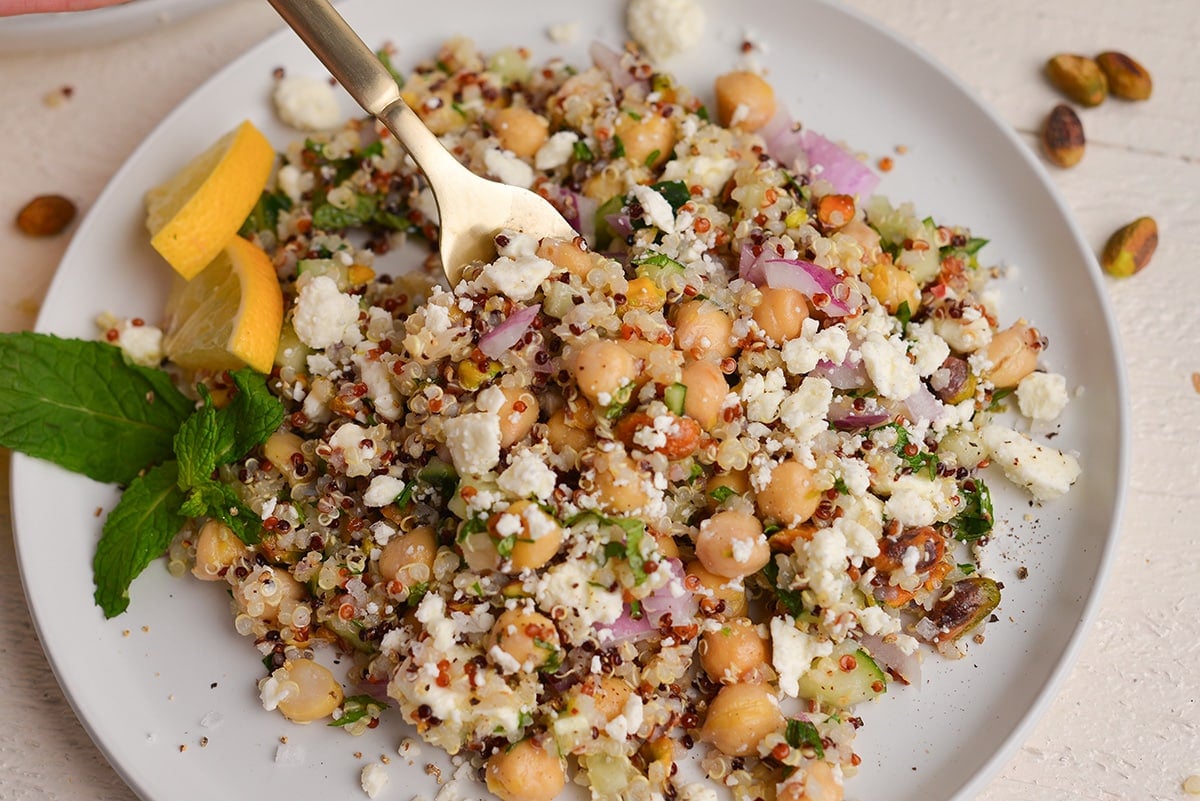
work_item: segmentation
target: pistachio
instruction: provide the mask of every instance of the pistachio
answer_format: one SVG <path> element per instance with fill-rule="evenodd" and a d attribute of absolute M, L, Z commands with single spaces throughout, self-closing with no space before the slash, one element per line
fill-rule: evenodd
<path fill-rule="evenodd" d="M 1094 60 L 1084 56 L 1072 54 L 1060 54 L 1053 57 L 1047 62 L 1045 70 L 1047 77 L 1052 84 L 1070 99 L 1084 106 L 1096 106 L 1103 102 L 1108 92 L 1108 84 L 1105 74 Z"/>
<path fill-rule="evenodd" d="M 76 206 L 71 200 L 59 195 L 42 195 L 34 198 L 21 209 L 15 221 L 20 231 L 30 236 L 40 237 L 53 236 L 64 230 L 72 221 L 76 214 Z"/>
<path fill-rule="evenodd" d="M 1138 62 L 1126 54 L 1115 51 L 1107 51 L 1098 55 L 1095 60 L 1106 77 L 1110 91 L 1115 96 L 1129 100 L 1144 100 L 1150 98 L 1152 91 L 1152 80 L 1149 72 Z"/>
<path fill-rule="evenodd" d="M 1101 262 L 1103 269 L 1112 276 L 1120 278 L 1129 277 L 1145 268 L 1148 264 L 1156 248 L 1158 240 L 1157 224 L 1153 218 L 1147 216 L 1139 218 L 1118 230 L 1110 237 L 1102 253 Z"/>
<path fill-rule="evenodd" d="M 1078 116 L 1072 108 L 1064 104 L 1059 104 L 1051 111 L 1044 126 L 1042 140 L 1044 150 L 1050 161 L 1060 167 L 1068 168 L 1077 164 L 1083 158 L 1085 147 L 1085 139 L 1082 124 Z"/>

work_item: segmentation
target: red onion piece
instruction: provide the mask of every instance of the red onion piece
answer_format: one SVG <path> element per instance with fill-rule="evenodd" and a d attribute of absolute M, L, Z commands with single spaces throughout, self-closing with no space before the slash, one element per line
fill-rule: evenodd
<path fill-rule="evenodd" d="M 945 407 L 923 384 L 917 392 L 902 401 L 912 422 L 925 421 L 935 422 L 945 413 Z"/>
<path fill-rule="evenodd" d="M 829 421 L 839 430 L 850 431 L 875 427 L 887 423 L 891 418 L 889 411 L 876 406 L 866 409 L 856 410 L 851 399 L 842 399 L 831 405 L 828 414 Z"/>
<path fill-rule="evenodd" d="M 852 362 L 848 358 L 840 364 L 835 364 L 823 358 L 809 374 L 815 376 L 822 377 L 829 381 L 834 388 L 842 390 L 854 389 L 865 387 L 868 383 L 869 379 L 862 361 Z"/>
<path fill-rule="evenodd" d="M 772 288 L 790 288 L 798 290 L 810 298 L 818 310 L 831 317 L 837 317 L 852 314 L 862 303 L 861 295 L 829 270 L 811 262 L 797 259 L 768 259 L 761 264 L 766 285 Z"/>
<path fill-rule="evenodd" d="M 810 168 L 809 176 L 813 180 L 821 179 L 830 183 L 836 193 L 857 196 L 864 199 L 872 194 L 879 182 L 879 177 L 868 167 L 840 146 L 811 130 L 806 130 L 803 134 L 804 148 L 808 157 Z"/>
<path fill-rule="evenodd" d="M 659 570 L 667 569 L 671 574 L 672 580 L 641 601 L 645 617 L 651 620 L 654 625 L 659 625 L 666 614 L 671 615 L 671 625 L 676 626 L 686 625 L 694 620 L 698 610 L 698 603 L 694 594 L 684 587 L 685 572 L 681 561 L 677 559 L 665 559 L 659 563 Z M 681 592 L 677 597 L 672 590 L 673 585 Z"/>
<path fill-rule="evenodd" d="M 541 308 L 540 303 L 517 310 L 479 340 L 479 350 L 490 358 L 495 359 L 518 343 L 532 324 Z"/>
<path fill-rule="evenodd" d="M 739 275 L 742 279 L 761 287 L 765 280 L 762 264 L 765 254 L 765 250 L 756 256 L 754 252 L 754 245 L 747 240 L 741 247 L 739 258 Z"/>
<path fill-rule="evenodd" d="M 613 231 L 615 235 L 623 239 L 633 233 L 633 225 L 629 214 L 625 212 L 606 215 L 605 220 Z"/>
<path fill-rule="evenodd" d="M 605 72 L 615 87 L 619 89 L 625 88 L 637 82 L 628 69 L 622 66 L 622 54 L 610 48 L 606 45 L 598 41 L 593 41 L 589 48 L 589 55 L 594 65 Z"/>
<path fill-rule="evenodd" d="M 784 107 L 780 106 L 775 115 L 757 132 L 763 137 L 768 154 L 785 168 L 801 175 L 809 170 L 809 159 L 804 140 L 804 134 Z"/>
<path fill-rule="evenodd" d="M 859 641 L 880 665 L 893 673 L 906 683 L 919 685 L 921 681 L 921 664 L 918 652 L 907 654 L 897 645 L 893 642 L 889 642 L 877 635 L 863 635 Z"/>

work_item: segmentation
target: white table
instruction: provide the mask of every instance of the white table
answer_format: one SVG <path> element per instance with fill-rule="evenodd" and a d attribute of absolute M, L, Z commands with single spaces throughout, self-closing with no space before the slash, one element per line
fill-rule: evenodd
<path fill-rule="evenodd" d="M 907 37 L 958 75 L 1034 146 L 1036 128 L 1058 98 L 1039 76 L 1042 63 L 1052 53 L 1121 49 L 1144 61 L 1155 77 L 1155 97 L 1144 104 L 1113 102 L 1087 112 L 1088 153 L 1081 167 L 1052 173 L 1088 240 L 1099 250 L 1112 229 L 1146 213 L 1159 221 L 1162 240 L 1152 266 L 1131 280 L 1107 283 L 1119 326 L 1132 392 L 1132 474 L 1118 558 L 1095 625 L 1057 699 L 1023 747 L 980 797 L 984 801 L 1055 801 L 1187 798 L 1181 783 L 1200 770 L 1200 600 L 1196 577 L 1199 561 L 1200 462 L 1194 456 L 1200 435 L 1200 350 L 1200 268 L 1194 248 L 1200 239 L 1200 13 L 1193 0 L 1009 0 L 1003 4 L 982 0 L 853 0 L 850 4 Z M 62 192 L 86 211 L 111 175 L 162 117 L 210 74 L 281 24 L 262 0 L 240 0 L 135 38 L 71 51 L 0 55 L 0 105 L 6 142 L 0 160 L 0 330 L 28 329 L 70 236 L 30 240 L 10 224 L 17 210 L 36 193 Z M 0 799 L 65 799 L 131 801 L 134 795 L 101 756 L 73 715 L 35 638 L 15 565 L 8 508 L 7 455 L 0 466 L 0 649 Z M 73 90 L 65 103 L 47 102 L 65 85 Z"/>

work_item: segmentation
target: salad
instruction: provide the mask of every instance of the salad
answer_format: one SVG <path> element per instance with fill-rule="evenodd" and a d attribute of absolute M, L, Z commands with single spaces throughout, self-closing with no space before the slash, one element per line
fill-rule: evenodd
<path fill-rule="evenodd" d="M 703 786 L 676 781 L 678 764 L 692 753 L 708 777 L 743 798 L 838 799 L 861 759 L 855 752 L 856 707 L 918 679 L 923 654 L 960 657 L 1001 603 L 1001 587 L 978 563 L 994 526 L 986 466 L 1047 502 L 1066 492 L 1081 472 L 1077 460 L 998 421 L 994 413 L 1009 405 L 1038 423 L 1055 419 L 1068 403 L 1064 377 L 1038 370 L 1045 341 L 1031 322 L 1004 316 L 985 290 L 998 271 L 979 261 L 986 240 L 873 194 L 878 177 L 848 150 L 791 119 L 761 75 L 740 70 L 717 77 L 711 107 L 636 52 L 594 47 L 586 70 L 512 49 L 486 55 L 457 39 L 402 79 L 405 98 L 453 153 L 477 172 L 543 193 L 581 233 L 573 240 L 540 239 L 514 231 L 497 232 L 495 261 L 469 266 L 457 287 L 439 284 L 436 256 L 398 276 L 376 272 L 376 257 L 399 242 L 436 242 L 436 205 L 415 166 L 373 121 L 357 119 L 292 143 L 241 234 L 270 254 L 284 294 L 284 332 L 267 387 L 283 408 L 282 423 L 246 457 L 217 468 L 217 479 L 256 520 L 252 537 L 209 515 L 189 519 L 169 548 L 169 565 L 229 590 L 235 630 L 254 641 L 268 670 L 258 684 L 263 706 L 298 722 L 325 720 L 354 733 L 399 719 L 424 740 L 464 760 L 503 801 L 549 801 L 574 780 L 598 799 L 705 798 Z M 226 372 L 190 370 L 181 383 L 219 400 L 231 393 Z M 314 657 L 328 643 L 354 658 L 340 677 Z"/>

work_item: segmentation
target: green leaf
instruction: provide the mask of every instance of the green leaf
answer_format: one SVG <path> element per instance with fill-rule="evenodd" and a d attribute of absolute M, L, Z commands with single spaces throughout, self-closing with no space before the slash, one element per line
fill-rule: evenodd
<path fill-rule="evenodd" d="M 209 480 L 217 468 L 240 459 L 254 447 L 267 439 L 281 424 L 284 414 L 282 404 L 270 392 L 263 376 L 247 368 L 235 372 L 232 376 L 238 391 L 226 408 L 216 409 L 205 393 L 203 407 L 184 422 L 174 440 L 174 450 L 180 464 L 180 486 L 185 489 L 199 485 Z"/>
<path fill-rule="evenodd" d="M 814 724 L 810 722 L 797 719 L 788 719 L 786 724 L 785 739 L 789 746 L 796 748 L 801 748 L 807 746 L 813 748 L 818 758 L 823 759 L 825 755 L 820 735 Z"/>
<path fill-rule="evenodd" d="M 719 503 L 723 503 L 731 497 L 737 495 L 736 491 L 732 488 L 728 486 L 719 486 L 709 493 L 711 497 Z"/>
<path fill-rule="evenodd" d="M 180 509 L 183 499 L 182 491 L 178 487 L 177 464 L 170 460 L 133 480 L 106 519 L 93 562 L 96 601 L 109 619 L 127 610 L 129 602 L 128 590 L 131 583 L 152 561 L 162 555 L 186 520 Z"/>
<path fill-rule="evenodd" d="M 901 302 L 897 309 L 896 315 L 902 324 L 902 328 L 906 330 L 912 316 L 908 301 Z"/>
<path fill-rule="evenodd" d="M 573 145 L 573 153 L 575 160 L 582 162 L 590 162 L 594 161 L 594 154 L 588 145 L 582 140 L 577 140 Z"/>
<path fill-rule="evenodd" d="M 683 416 L 686 407 L 687 385 L 676 382 L 665 388 L 664 393 L 664 403 L 671 412 L 678 416 Z"/>
<path fill-rule="evenodd" d="M 632 518 L 609 518 L 593 510 L 584 510 L 564 522 L 567 528 L 591 518 L 601 525 L 615 526 L 624 532 L 624 541 L 610 541 L 604 544 L 604 551 L 606 558 L 625 558 L 635 577 L 635 583 L 640 584 L 645 581 L 647 576 L 644 567 L 646 561 L 640 548 L 647 534 L 644 521 Z"/>
<path fill-rule="evenodd" d="M 968 255 L 976 255 L 990 240 L 984 238 L 972 237 L 967 242 L 963 249 Z"/>
<path fill-rule="evenodd" d="M 120 349 L 106 343 L 54 337 L 49 335 L 24 332 L 0 334 L 0 360 L 8 367 L 0 373 L 0 445 L 48 461 L 103 482 L 129 483 L 148 465 L 170 459 L 172 438 L 184 419 L 193 411 L 193 403 L 175 388 L 166 372 L 127 363 Z"/>
<path fill-rule="evenodd" d="M 677 213 L 684 204 L 690 201 L 691 195 L 686 183 L 683 181 L 665 181 L 652 184 L 651 187 L 665 198 L 671 206 L 673 211 Z"/>
<path fill-rule="evenodd" d="M 259 199 L 239 230 L 239 235 L 245 237 L 261 231 L 275 231 L 280 212 L 290 210 L 293 205 L 291 198 L 281 190 L 271 192 L 264 190 L 261 194 Z"/>
<path fill-rule="evenodd" d="M 261 530 L 261 521 L 254 513 L 240 498 L 232 486 L 216 480 L 207 479 L 186 490 L 187 494 L 181 511 L 189 517 L 212 517 L 227 525 L 245 544 L 252 544 L 259 541 Z"/>
<path fill-rule="evenodd" d="M 992 529 L 994 521 L 994 513 L 989 489 L 980 478 L 969 478 L 962 483 L 961 492 L 965 502 L 964 509 L 948 522 L 954 538 L 965 543 L 975 541 L 987 535 Z"/>
<path fill-rule="evenodd" d="M 660 156 L 662 152 L 658 149 L 655 149 L 647 155 L 644 161 L 644 165 L 648 168 L 652 168 L 657 160 Z"/>
<path fill-rule="evenodd" d="M 625 156 L 625 148 L 620 136 L 614 136 L 612 139 L 613 144 L 612 149 L 612 158 L 617 159 Z"/>

